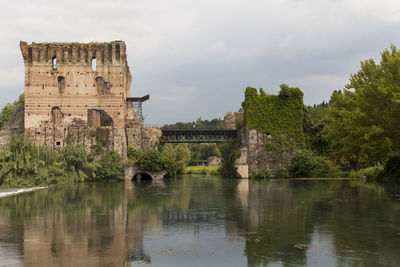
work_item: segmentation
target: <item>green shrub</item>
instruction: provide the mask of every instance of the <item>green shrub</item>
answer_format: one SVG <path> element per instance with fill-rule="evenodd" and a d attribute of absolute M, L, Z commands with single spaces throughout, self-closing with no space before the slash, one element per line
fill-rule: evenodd
<path fill-rule="evenodd" d="M 178 168 L 176 163 L 173 158 L 166 154 L 162 154 L 156 150 L 150 150 L 146 151 L 132 151 L 130 152 L 137 160 L 139 168 L 144 171 L 155 172 L 159 172 L 163 170 L 167 171 L 169 177 L 175 176 Z"/>
<path fill-rule="evenodd" d="M 113 180 L 123 180 L 124 178 L 124 168 L 121 157 L 116 151 L 108 151 L 104 157 L 102 157 L 98 163 L 99 165 L 95 172 L 96 176 L 95 180 L 104 180 L 108 181 Z"/>
<path fill-rule="evenodd" d="M 389 157 L 381 171 L 377 177 L 378 182 L 388 183 L 397 182 L 395 183 L 400 183 L 400 155 L 394 155 Z"/>
<path fill-rule="evenodd" d="M 20 138 L 14 138 L 11 143 L 8 150 L 0 152 L 0 183 L 2 187 L 23 187 L 44 186 L 54 184 L 66 184 L 84 181 L 92 173 L 91 164 L 86 154 L 86 151 L 79 147 L 67 147 L 60 155 L 49 148 L 44 146 L 37 146 L 30 141 L 26 141 Z"/>
<path fill-rule="evenodd" d="M 3 123 L 9 122 L 15 113 L 24 103 L 24 94 L 19 95 L 19 99 L 11 104 L 9 103 L 5 106 L 3 108 L 0 113 L 0 128 L 5 124 Z"/>
<path fill-rule="evenodd" d="M 172 144 L 168 143 L 163 146 L 162 152 L 161 155 L 166 155 L 170 158 L 174 160 L 176 164 L 176 173 L 179 174 L 183 174 L 185 170 L 185 168 L 188 164 L 190 162 L 191 156 L 191 152 L 187 144 Z"/>
<path fill-rule="evenodd" d="M 174 159 L 167 155 L 161 155 L 162 160 L 163 162 L 163 166 L 164 168 L 167 172 L 168 173 L 167 176 L 172 177 L 174 177 L 175 176 L 177 172 L 177 168 L 176 163 L 174 160 Z"/>
<path fill-rule="evenodd" d="M 289 174 L 288 169 L 282 167 L 282 168 L 279 169 L 275 175 L 275 178 L 288 178 L 289 176 Z"/>
<path fill-rule="evenodd" d="M 370 167 L 362 169 L 355 171 L 351 171 L 350 174 L 350 178 L 355 179 L 360 179 L 363 177 L 364 177 L 368 180 L 366 181 L 376 181 L 378 177 L 382 172 L 384 168 L 383 166 L 374 166 Z"/>
<path fill-rule="evenodd" d="M 145 151 L 137 153 L 138 159 L 137 157 L 138 163 L 138 165 L 141 170 L 152 172 L 159 172 L 163 170 L 164 168 L 164 162 L 159 151 L 155 150 L 148 150 L 150 151 Z"/>
<path fill-rule="evenodd" d="M 237 171 L 235 165 L 235 160 L 240 157 L 240 142 L 239 137 L 237 137 L 233 140 L 225 143 L 220 146 L 221 156 L 222 156 L 221 161 L 221 175 L 225 178 L 237 178 L 238 176 Z"/>
<path fill-rule="evenodd" d="M 139 153 L 133 146 L 129 145 L 127 148 L 127 155 L 128 159 L 135 161 L 137 160 L 138 154 Z"/>
<path fill-rule="evenodd" d="M 336 177 L 338 173 L 338 169 L 330 160 L 323 156 L 315 156 L 312 151 L 306 150 L 297 153 L 293 158 L 289 167 L 289 172 L 291 177 L 301 178 L 332 177 Z"/>

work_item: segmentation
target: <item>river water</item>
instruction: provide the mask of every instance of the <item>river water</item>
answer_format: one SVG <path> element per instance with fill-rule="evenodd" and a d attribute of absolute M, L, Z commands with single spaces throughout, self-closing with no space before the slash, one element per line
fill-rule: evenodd
<path fill-rule="evenodd" d="M 400 191 L 395 187 L 383 187 L 344 180 L 298 180 L 264 181 L 234 180 L 199 176 L 184 176 L 162 182 L 144 183 L 96 183 L 54 186 L 50 188 L 0 199 L 0 265 L 15 266 L 208 266 L 400 266 Z"/>

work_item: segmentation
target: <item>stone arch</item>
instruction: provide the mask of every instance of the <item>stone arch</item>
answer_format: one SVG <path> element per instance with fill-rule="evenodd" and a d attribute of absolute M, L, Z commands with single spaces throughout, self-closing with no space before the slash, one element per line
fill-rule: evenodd
<path fill-rule="evenodd" d="M 153 179 L 153 178 L 149 173 L 142 171 L 140 171 L 133 175 L 133 176 L 131 180 L 134 181 L 152 181 Z"/>

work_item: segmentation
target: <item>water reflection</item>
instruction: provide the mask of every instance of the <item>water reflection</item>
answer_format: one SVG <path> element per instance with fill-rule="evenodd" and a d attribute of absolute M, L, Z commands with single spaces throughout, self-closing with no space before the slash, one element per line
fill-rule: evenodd
<path fill-rule="evenodd" d="M 23 263 L 28 266 L 134 266 L 138 265 L 159 266 L 335 266 L 349 265 L 374 266 L 380 265 L 394 266 L 400 262 L 400 256 L 397 252 L 400 239 L 400 202 L 397 198 L 398 192 L 392 186 L 389 191 L 379 186 L 343 181 L 267 181 L 227 180 L 209 177 L 194 177 L 186 176 L 160 183 L 98 183 L 58 186 L 44 190 L 0 199 L 0 257 L 3 264 Z"/>

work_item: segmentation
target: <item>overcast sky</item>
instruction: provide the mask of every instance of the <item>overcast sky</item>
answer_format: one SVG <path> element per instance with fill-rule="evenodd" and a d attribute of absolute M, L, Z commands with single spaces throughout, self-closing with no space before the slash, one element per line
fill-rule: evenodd
<path fill-rule="evenodd" d="M 19 45 L 20 39 L 28 42 L 77 41 L 81 42 L 123 40 L 127 43 L 128 62 L 133 76 L 131 94 L 135 96 L 150 94 L 151 100 L 143 104 L 146 123 L 159 124 L 180 121 L 192 121 L 201 116 L 203 119 L 222 118 L 227 111 L 235 111 L 240 107 L 246 86 L 261 88 L 270 93 L 277 93 L 281 82 L 300 87 L 304 94 L 305 104 L 313 104 L 328 100 L 333 90 L 342 89 L 347 82 L 350 74 L 356 72 L 360 66 L 360 61 L 369 58 L 379 59 L 380 52 L 392 44 L 400 45 L 400 1 L 396 0 L 188 0 L 50 0 L 18 0 L 8 1 L 0 0 L 0 107 L 16 98 L 24 89 L 24 67 Z"/>

